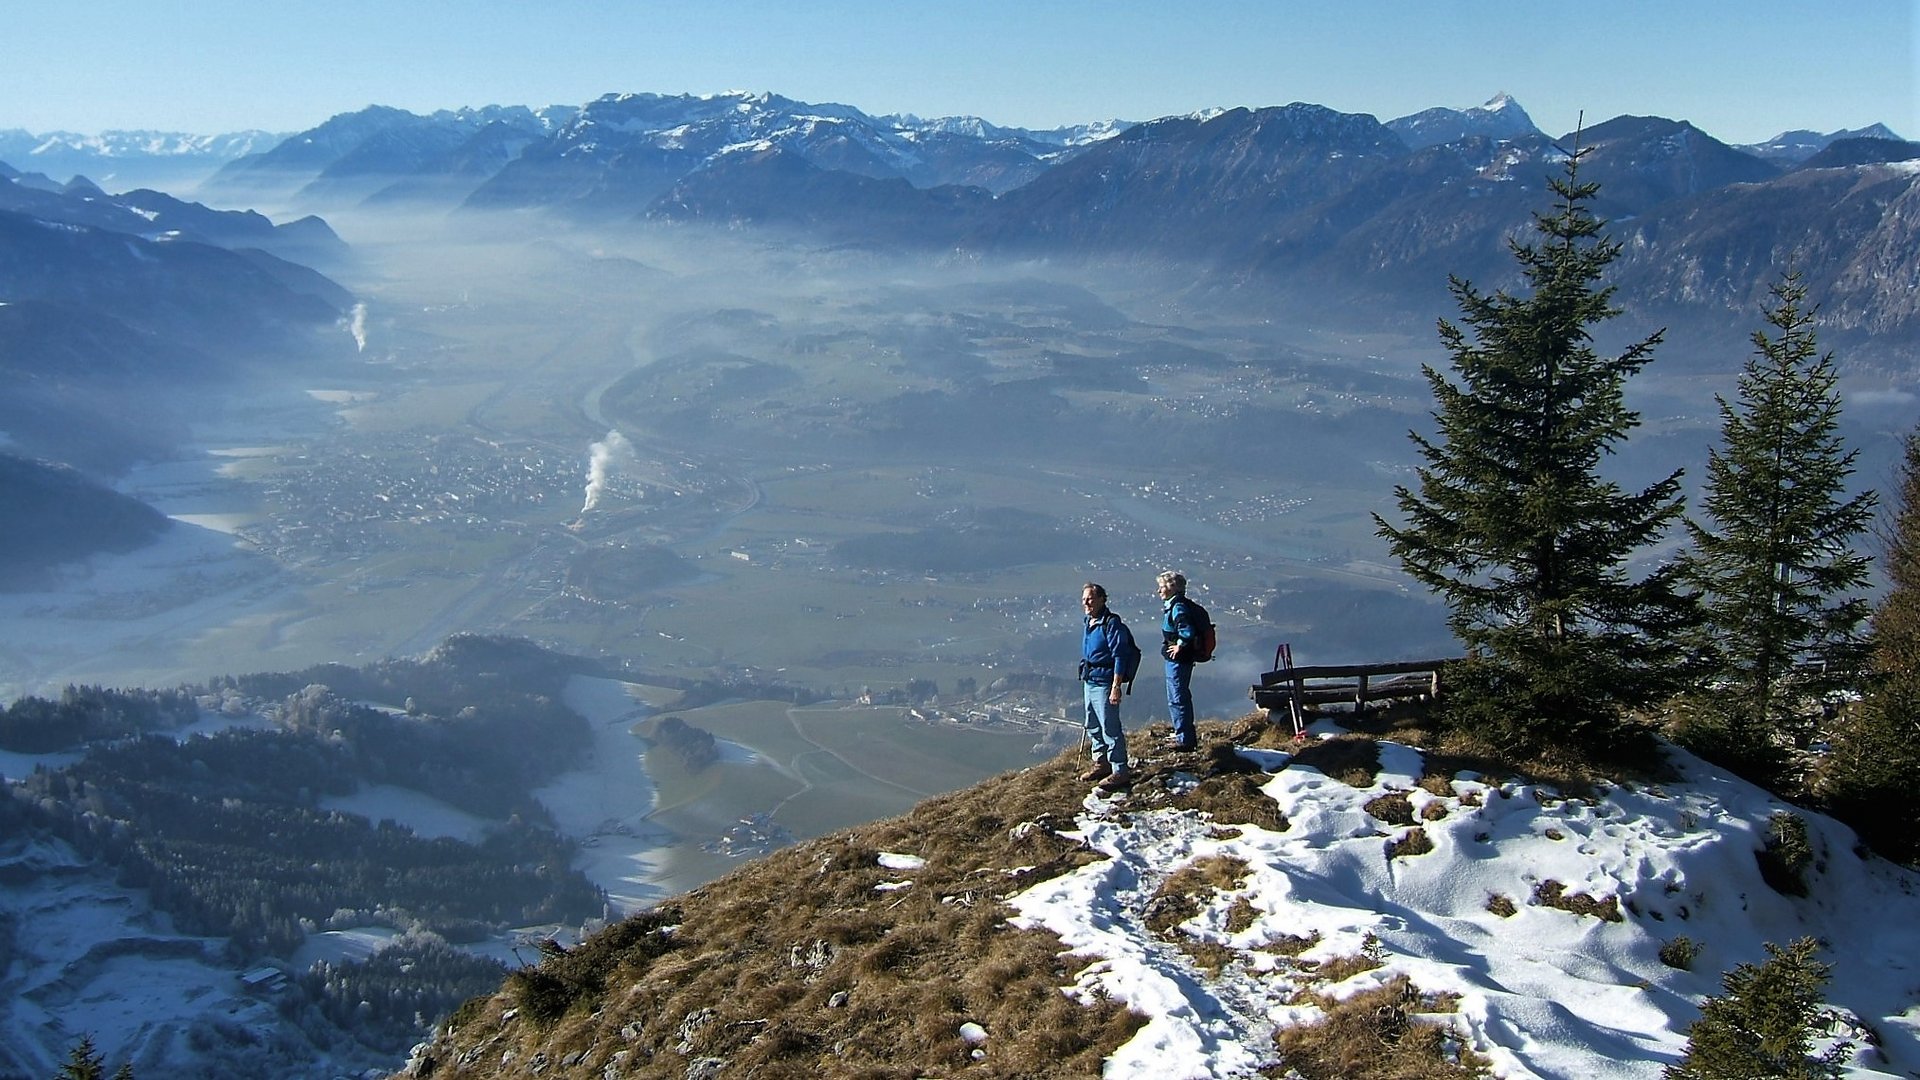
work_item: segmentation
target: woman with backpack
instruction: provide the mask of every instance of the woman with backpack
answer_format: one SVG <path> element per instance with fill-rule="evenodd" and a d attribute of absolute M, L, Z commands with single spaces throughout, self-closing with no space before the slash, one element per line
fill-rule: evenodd
<path fill-rule="evenodd" d="M 1163 649 L 1168 705 L 1173 732 L 1164 746 L 1176 752 L 1190 752 L 1198 746 L 1191 688 L 1193 664 L 1212 658 L 1212 631 L 1210 619 L 1204 608 L 1186 597 L 1187 580 L 1183 574 L 1171 570 L 1161 572 L 1156 578 L 1158 594 L 1163 602 Z"/>

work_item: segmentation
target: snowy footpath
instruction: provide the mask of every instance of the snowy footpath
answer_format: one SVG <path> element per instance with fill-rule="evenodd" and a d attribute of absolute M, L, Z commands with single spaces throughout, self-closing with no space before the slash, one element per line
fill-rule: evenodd
<path fill-rule="evenodd" d="M 1701 999 L 1721 992 L 1720 974 L 1737 964 L 1765 962 L 1765 944 L 1817 937 L 1834 974 L 1826 993 L 1855 1043 L 1847 1075 L 1907 1077 L 1920 1066 L 1920 875 L 1857 853 L 1849 828 L 1790 806 L 1677 750 L 1683 779 L 1660 787 L 1609 787 L 1586 799 L 1562 799 L 1552 790 L 1459 775 L 1446 796 L 1416 785 L 1424 772 L 1418 750 L 1382 743 L 1381 768 L 1370 787 L 1354 788 L 1274 752 L 1241 751 L 1273 773 L 1264 787 L 1290 822 L 1283 833 L 1243 825 L 1224 830 L 1192 811 L 1117 812 L 1093 802 L 1073 835 L 1110 857 L 1015 896 L 1020 925 L 1053 930 L 1086 962 L 1072 993 L 1110 995 L 1150 1020 L 1109 1062 L 1107 1077 L 1149 1080 L 1250 1076 L 1276 1061 L 1275 1028 L 1313 1021 L 1321 1011 L 1296 995 L 1304 987 L 1341 999 L 1405 975 L 1422 992 L 1459 995 L 1455 1012 L 1431 1015 L 1506 1078 L 1656 1078 L 1681 1056 Z M 1177 930 L 1190 939 L 1226 947 L 1237 957 L 1213 977 L 1144 921 L 1147 904 L 1170 874 L 1209 856 L 1244 861 L 1242 884 L 1215 896 Z M 1762 881 L 1755 857 L 1777 812 L 1803 818 L 1817 856 L 1806 898 L 1784 896 Z M 1336 982 L 1314 982 L 1301 962 L 1370 955 L 1381 965 Z M 1391 792 L 1403 793 L 1415 824 L 1389 824 L 1366 807 Z M 1661 947 L 1683 937 L 1698 948 L 1689 971 L 1662 962 Z M 1432 844 L 1430 852 L 1389 856 L 1388 847 L 1418 828 Z M 1291 960 L 1261 947 L 1289 937 L 1316 941 Z M 1554 896 L 1591 899 L 1602 914 L 1577 914 L 1544 901 Z"/>

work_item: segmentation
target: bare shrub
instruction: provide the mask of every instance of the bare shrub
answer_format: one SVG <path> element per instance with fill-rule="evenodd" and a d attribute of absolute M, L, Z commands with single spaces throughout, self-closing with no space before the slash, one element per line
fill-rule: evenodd
<path fill-rule="evenodd" d="M 1415 819 L 1409 795 L 1406 791 L 1397 790 L 1387 792 L 1368 801 L 1364 806 L 1366 812 L 1377 819 L 1394 825 L 1414 825 Z"/>
<path fill-rule="evenodd" d="M 1415 1015 L 1453 1010 L 1453 1002 L 1445 997 L 1422 995 L 1404 975 L 1381 986 L 1340 1000 L 1320 995 L 1313 1000 L 1326 1014 L 1314 1022 L 1281 1029 L 1274 1036 L 1286 1067 L 1307 1080 L 1466 1080 L 1487 1075 L 1490 1063 L 1467 1048 L 1445 1025 Z"/>
<path fill-rule="evenodd" d="M 1622 922 L 1623 918 L 1617 897 L 1610 896 L 1601 900 L 1585 894 L 1568 893 L 1563 883 L 1550 879 L 1537 884 L 1533 896 L 1533 903 L 1570 912 L 1579 916 L 1589 916 L 1610 922 Z"/>
<path fill-rule="evenodd" d="M 1414 827 L 1397 839 L 1388 842 L 1386 852 L 1389 859 L 1425 854 L 1434 850 L 1434 844 L 1424 829 L 1419 827 Z"/>
<path fill-rule="evenodd" d="M 1667 966 L 1681 970 L 1690 970 L 1701 949 L 1700 945 L 1684 935 L 1680 935 L 1662 944 L 1659 949 L 1658 956 Z"/>
<path fill-rule="evenodd" d="M 1260 914 L 1243 896 L 1235 899 L 1226 913 L 1224 926 L 1227 932 L 1231 934 L 1241 933 L 1258 921 Z"/>

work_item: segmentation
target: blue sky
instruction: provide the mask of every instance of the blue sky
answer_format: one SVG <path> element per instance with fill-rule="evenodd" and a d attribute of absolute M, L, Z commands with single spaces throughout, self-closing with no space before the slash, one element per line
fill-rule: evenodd
<path fill-rule="evenodd" d="M 669 5 L 641 0 L 187 0 L 12 4 L 0 21 L 0 128 L 80 131 L 132 128 L 208 133 L 255 128 L 293 132 L 374 103 L 420 111 L 479 104 L 580 104 L 606 93 L 769 90 L 807 101 L 842 101 L 872 113 L 973 114 L 1003 124 L 1042 128 L 1106 118 L 1137 120 L 1213 107 L 1307 101 L 1386 120 L 1437 105 L 1466 108 L 1507 90 L 1551 135 L 1628 112 L 1688 120 L 1727 142 L 1755 142 L 1787 129 L 1838 130 L 1884 121 L 1905 138 L 1920 139 L 1920 0 L 1591 0 L 1579 5 L 1530 0 L 1108 0 L 826 0 L 683 0 Z"/>

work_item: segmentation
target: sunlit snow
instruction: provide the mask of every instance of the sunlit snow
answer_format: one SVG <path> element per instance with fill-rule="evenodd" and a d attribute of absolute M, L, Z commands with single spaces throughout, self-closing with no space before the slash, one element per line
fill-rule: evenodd
<path fill-rule="evenodd" d="M 1461 774 L 1445 796 L 1417 787 L 1423 758 L 1415 749 L 1383 743 L 1382 766 L 1370 787 L 1355 788 L 1273 752 L 1241 751 L 1274 773 L 1264 787 L 1290 822 L 1284 833 L 1243 826 L 1222 830 L 1196 811 L 1127 811 L 1090 799 L 1073 835 L 1109 857 L 1015 896 L 1019 925 L 1051 929 L 1085 962 L 1071 993 L 1112 996 L 1151 1019 L 1109 1062 L 1108 1078 L 1248 1077 L 1277 1060 L 1272 1036 L 1278 1025 L 1312 1021 L 1320 1010 L 1295 1002 L 1305 976 L 1261 945 L 1288 937 L 1319 937 L 1299 960 L 1323 960 L 1374 951 L 1383 965 L 1318 991 L 1344 998 L 1406 974 L 1421 991 L 1460 994 L 1457 1012 L 1434 1016 L 1506 1078 L 1654 1078 L 1681 1056 L 1701 999 L 1721 992 L 1720 974 L 1738 964 L 1766 961 L 1764 943 L 1818 937 L 1834 973 L 1827 1002 L 1859 1023 L 1834 1034 L 1853 1038 L 1850 1076 L 1909 1076 L 1920 1062 L 1920 875 L 1858 853 L 1850 829 L 1789 805 L 1676 750 L 1683 779 L 1663 786 L 1608 786 L 1591 797 L 1562 799 L 1549 789 Z M 1171 942 L 1143 926 L 1143 908 L 1169 874 L 1206 855 L 1238 858 L 1249 866 L 1242 887 L 1220 897 L 1178 931 L 1231 949 L 1239 958 L 1211 979 Z M 1772 814 L 1794 812 L 1804 819 L 1820 865 L 1807 898 L 1785 897 L 1761 880 L 1756 861 Z M 1370 800 L 1403 791 L 1433 851 L 1389 858 L 1388 845 L 1414 828 L 1380 821 L 1365 809 Z M 1618 903 L 1617 923 L 1546 906 L 1537 890 L 1556 882 L 1567 892 Z M 1701 948 L 1689 971 L 1664 964 L 1660 947 L 1683 935 Z M 1224 912 L 1234 898 L 1244 898 L 1259 918 L 1229 933 Z M 1496 896 L 1514 905 L 1510 917 L 1496 913 Z"/>

